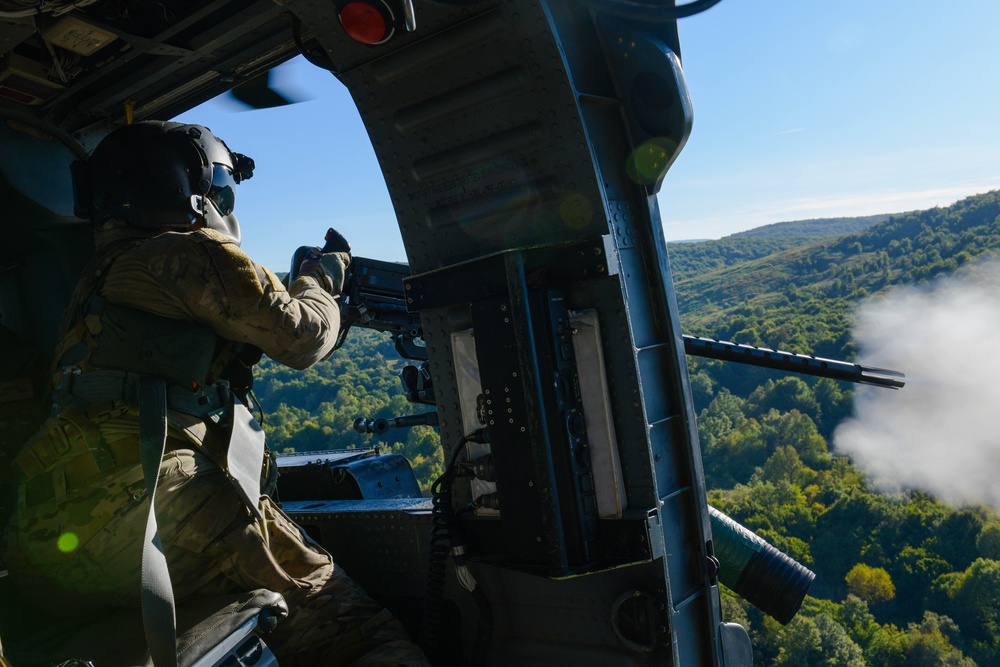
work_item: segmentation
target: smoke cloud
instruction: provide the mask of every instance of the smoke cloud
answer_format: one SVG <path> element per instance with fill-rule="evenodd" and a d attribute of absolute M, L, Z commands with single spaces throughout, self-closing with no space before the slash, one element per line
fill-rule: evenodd
<path fill-rule="evenodd" d="M 953 504 L 984 504 L 1000 510 L 1000 259 L 993 257 L 969 265 L 965 270 L 923 286 L 896 289 L 863 305 L 857 313 L 855 336 L 861 347 L 861 363 L 905 372 L 907 385 L 899 391 L 860 386 L 856 395 L 853 418 L 843 422 L 834 433 L 834 449 L 849 456 L 883 488 L 902 487 L 920 489 Z"/>

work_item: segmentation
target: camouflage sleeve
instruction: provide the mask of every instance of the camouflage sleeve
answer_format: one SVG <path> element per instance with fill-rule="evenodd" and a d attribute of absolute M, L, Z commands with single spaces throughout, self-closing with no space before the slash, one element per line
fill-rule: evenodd
<path fill-rule="evenodd" d="M 212 230 L 204 229 L 196 232 L 161 234 L 127 252 L 116 260 L 105 280 L 101 294 L 110 301 L 176 319 L 190 319 L 209 326 L 223 339 L 256 345 L 275 361 L 301 370 L 330 354 L 339 332 L 339 305 L 337 299 L 324 290 L 315 279 L 305 276 L 295 280 L 287 290 L 273 272 L 254 262 L 228 238 Z"/>

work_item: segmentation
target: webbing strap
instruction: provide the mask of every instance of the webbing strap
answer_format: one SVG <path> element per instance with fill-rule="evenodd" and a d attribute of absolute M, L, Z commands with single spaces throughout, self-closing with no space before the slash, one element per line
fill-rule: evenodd
<path fill-rule="evenodd" d="M 263 430 L 246 407 L 238 401 L 234 401 L 231 411 L 231 432 L 227 454 L 227 473 L 234 485 L 236 492 L 256 519 L 261 520 L 263 516 L 259 507 L 261 491 L 261 472 L 263 464 L 265 444 L 265 435 Z"/>
<path fill-rule="evenodd" d="M 143 374 L 140 379 L 139 403 L 140 415 L 140 455 L 149 503 L 149 509 L 143 546 L 141 575 L 142 587 L 141 592 L 142 614 L 146 641 L 155 667 L 177 667 L 177 661 L 175 608 L 171 581 L 157 526 L 155 507 L 155 496 L 167 435 L 167 397 L 164 379 Z"/>

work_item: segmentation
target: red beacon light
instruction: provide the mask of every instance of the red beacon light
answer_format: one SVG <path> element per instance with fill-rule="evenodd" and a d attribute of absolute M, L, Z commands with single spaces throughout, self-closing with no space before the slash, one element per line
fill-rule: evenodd
<path fill-rule="evenodd" d="M 363 44 L 372 45 L 382 44 L 389 40 L 395 32 L 396 18 L 390 6 L 383 0 L 356 0 L 346 3 L 340 10 L 339 17 L 343 28 L 351 38 Z"/>

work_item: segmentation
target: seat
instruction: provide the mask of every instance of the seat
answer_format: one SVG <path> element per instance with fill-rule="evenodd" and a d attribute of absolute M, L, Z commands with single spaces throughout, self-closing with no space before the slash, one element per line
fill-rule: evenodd
<path fill-rule="evenodd" d="M 237 667 L 243 665 L 267 667 L 278 663 L 259 635 L 268 633 L 289 612 L 281 594 L 263 588 L 246 593 L 202 598 L 177 607 L 178 667 Z M 146 647 L 140 611 L 136 609 L 122 609 L 97 618 L 47 620 L 43 618 L 31 618 L 31 631 L 4 635 L 4 655 L 13 667 L 41 667 L 76 659 L 81 666 L 91 663 L 95 667 L 152 667 Z"/>

